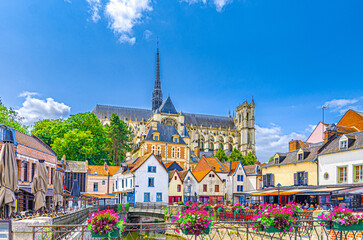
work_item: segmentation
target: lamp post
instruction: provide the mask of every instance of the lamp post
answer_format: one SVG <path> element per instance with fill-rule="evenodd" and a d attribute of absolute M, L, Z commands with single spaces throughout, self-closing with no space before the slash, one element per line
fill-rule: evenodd
<path fill-rule="evenodd" d="M 322 134 L 323 142 L 325 140 L 324 133 L 324 110 L 327 109 L 328 109 L 328 107 L 324 105 L 323 107 L 322 105 L 322 125 L 323 123 L 322 130 Z"/>
<path fill-rule="evenodd" d="M 279 183 L 277 184 L 278 192 L 278 204 L 280 204 L 280 190 L 281 184 Z"/>

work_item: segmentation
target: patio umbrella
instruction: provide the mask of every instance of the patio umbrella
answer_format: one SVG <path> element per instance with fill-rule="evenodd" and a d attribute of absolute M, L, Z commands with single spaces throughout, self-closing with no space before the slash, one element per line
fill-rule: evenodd
<path fill-rule="evenodd" d="M 13 145 L 11 142 L 5 142 L 1 150 L 0 155 L 0 208 L 5 206 L 9 206 L 9 216 L 15 211 L 16 206 L 15 204 L 16 200 L 14 192 L 18 190 L 18 174 Z"/>
<path fill-rule="evenodd" d="M 76 179 L 74 179 L 71 191 L 71 194 L 70 195 L 78 198 L 79 197 L 81 196 L 79 187 L 78 180 Z M 74 204 L 74 206 L 78 206 L 78 201 L 75 201 Z"/>
<path fill-rule="evenodd" d="M 48 172 L 44 163 L 44 160 L 39 160 L 35 173 L 33 180 L 31 191 L 31 193 L 35 195 L 35 205 L 34 210 L 37 211 L 40 209 L 45 208 L 46 198 L 45 200 L 45 195 L 47 191 L 47 180 Z"/>
<path fill-rule="evenodd" d="M 58 206 L 62 206 L 63 204 L 63 198 L 62 194 L 63 194 L 62 182 L 61 173 L 58 171 L 55 172 L 54 180 L 53 193 L 54 193 L 53 200 L 53 205 L 55 209 Z"/>

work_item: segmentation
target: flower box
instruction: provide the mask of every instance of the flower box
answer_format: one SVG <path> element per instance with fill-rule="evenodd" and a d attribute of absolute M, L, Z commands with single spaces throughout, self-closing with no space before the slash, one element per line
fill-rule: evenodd
<path fill-rule="evenodd" d="M 95 234 L 93 231 L 91 232 L 92 238 L 108 238 L 108 234 L 101 235 L 99 234 Z M 114 230 L 110 232 L 110 236 L 111 238 L 115 238 L 119 237 L 119 232 L 118 230 Z"/>
<path fill-rule="evenodd" d="M 193 235 L 193 234 L 190 230 L 186 229 L 183 229 L 183 233 L 186 235 Z M 204 230 L 202 234 L 205 235 L 209 234 L 210 232 L 210 228 L 208 228 Z"/>
<path fill-rule="evenodd" d="M 277 228 L 273 226 L 271 226 L 267 228 L 266 227 L 265 232 L 270 233 L 279 233 L 283 232 L 283 228 Z"/>
<path fill-rule="evenodd" d="M 348 225 L 348 226 L 337 224 L 339 223 L 334 223 L 333 226 L 334 226 L 334 230 L 341 231 L 362 231 L 363 229 L 363 222 L 361 222 L 357 224 Z"/>

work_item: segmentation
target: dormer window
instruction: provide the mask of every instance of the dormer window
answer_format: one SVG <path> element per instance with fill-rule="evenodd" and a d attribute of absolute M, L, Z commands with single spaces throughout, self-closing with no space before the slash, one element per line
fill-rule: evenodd
<path fill-rule="evenodd" d="M 303 160 L 303 153 L 299 153 L 298 156 L 298 160 Z"/>
<path fill-rule="evenodd" d="M 159 140 L 159 136 L 155 135 L 154 136 L 154 141 L 158 141 Z"/>
<path fill-rule="evenodd" d="M 179 139 L 176 137 L 174 137 L 174 143 L 178 143 Z"/>
<path fill-rule="evenodd" d="M 279 164 L 279 158 L 277 157 L 275 159 L 274 158 L 275 164 Z"/>
<path fill-rule="evenodd" d="M 341 141 L 340 142 L 340 149 L 346 149 L 348 146 L 348 141 L 347 140 L 343 140 Z"/>

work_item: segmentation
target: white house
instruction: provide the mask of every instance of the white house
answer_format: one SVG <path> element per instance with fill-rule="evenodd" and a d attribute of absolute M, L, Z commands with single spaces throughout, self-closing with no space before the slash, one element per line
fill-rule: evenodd
<path fill-rule="evenodd" d="M 184 202 L 191 201 L 196 202 L 198 199 L 198 184 L 199 184 L 197 180 L 190 170 L 188 170 L 184 178 L 183 184 L 184 194 Z"/>
<path fill-rule="evenodd" d="M 168 203 L 168 185 L 169 179 L 167 171 L 164 164 L 151 153 L 132 160 L 118 172 L 114 176 L 115 180 L 114 187 L 114 193 L 118 195 L 119 202 L 127 202 L 131 203 L 144 202 L 157 202 Z"/>
<path fill-rule="evenodd" d="M 325 145 L 318 157 L 318 168 L 319 170 L 318 185 L 332 185 L 359 184 L 363 183 L 363 131 L 345 134 L 336 137 Z"/>
<path fill-rule="evenodd" d="M 261 170 L 259 164 L 256 164 L 247 166 L 243 166 L 242 162 L 239 161 L 235 162 L 229 162 L 230 172 L 227 179 L 226 184 L 227 199 L 234 203 L 239 202 L 241 203 L 258 201 L 259 200 L 257 196 L 253 196 L 247 195 L 243 192 L 250 191 L 254 191 L 261 188 Z"/>

